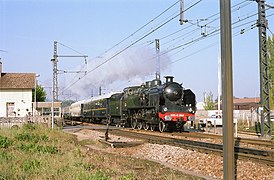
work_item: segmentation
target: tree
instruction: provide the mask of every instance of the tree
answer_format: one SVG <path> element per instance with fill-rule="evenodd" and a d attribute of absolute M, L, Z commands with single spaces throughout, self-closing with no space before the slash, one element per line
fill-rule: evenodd
<path fill-rule="evenodd" d="M 269 86 L 270 90 L 270 109 L 274 109 L 274 35 L 272 35 L 272 39 L 270 36 L 268 36 L 267 43 L 268 56 L 269 62 L 269 82 L 270 88 Z"/>
<path fill-rule="evenodd" d="M 215 108 L 215 103 L 213 101 L 213 95 L 211 91 L 205 98 L 204 101 L 205 104 L 204 107 L 205 110 L 214 110 Z"/>
<path fill-rule="evenodd" d="M 46 92 L 42 86 L 37 84 L 36 87 L 36 102 L 45 102 L 46 98 L 46 94 L 47 96 Z M 34 102 L 35 100 L 34 95 L 35 97 L 35 90 L 32 94 L 32 98 Z"/>

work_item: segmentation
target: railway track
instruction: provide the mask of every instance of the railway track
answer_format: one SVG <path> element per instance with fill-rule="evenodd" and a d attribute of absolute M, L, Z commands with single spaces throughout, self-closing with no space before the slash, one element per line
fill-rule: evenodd
<path fill-rule="evenodd" d="M 234 138 L 236 146 L 248 146 L 252 145 L 260 147 L 260 149 L 265 149 L 274 150 L 274 141 L 258 138 L 256 139 L 252 138 L 236 137 Z M 182 133 L 172 133 L 171 136 L 176 136 L 184 138 L 195 138 L 206 139 L 210 139 L 219 140 L 221 143 L 222 141 L 222 135 L 220 135 L 204 133 L 190 132 L 191 133 L 184 132 Z M 254 137 L 256 137 L 255 135 Z"/>
<path fill-rule="evenodd" d="M 218 142 L 218 144 L 222 144 L 222 135 L 218 134 L 214 134 L 198 132 L 176 132 L 170 133 L 168 132 L 162 133 L 155 131 L 154 130 L 153 134 L 161 136 L 167 136 L 177 138 L 187 139 L 192 138 L 204 140 L 203 139 L 217 140 Z M 264 150 L 274 150 L 274 141 L 258 138 L 257 137 L 255 134 L 253 138 L 235 137 L 235 145 L 237 146 L 251 147 L 252 145 L 256 147 L 252 147 Z M 90 126 L 102 126 L 98 124 L 86 123 L 80 122 L 82 123 L 78 123 L 79 125 Z M 152 131 L 138 130 L 134 132 L 143 133 L 148 133 Z M 130 131 L 131 132 L 133 130 L 125 128 L 124 130 L 126 131 Z"/>
<path fill-rule="evenodd" d="M 167 137 L 156 135 L 141 133 L 139 132 L 127 131 L 116 129 L 111 129 L 113 130 L 109 130 L 109 133 L 114 135 L 121 136 L 138 139 L 141 139 L 145 141 L 150 143 L 161 144 L 165 145 L 164 144 L 185 148 L 191 150 L 192 150 L 205 153 L 213 153 L 218 154 L 222 156 L 223 151 L 223 147 L 222 144 L 217 144 L 205 142 L 195 141 L 191 140 L 181 139 L 171 137 Z M 235 153 L 235 159 L 248 160 L 258 162 L 272 166 L 274 166 L 274 151 L 266 150 L 262 150 L 250 148 L 246 148 L 237 146 L 236 145 L 234 149 Z M 103 130 L 98 130 L 101 131 L 105 131 Z"/>
<path fill-rule="evenodd" d="M 146 131 L 142 130 L 135 131 L 127 129 L 110 129 L 109 133 L 114 135 L 127 137 L 131 138 L 140 139 L 150 143 L 161 144 L 166 144 L 205 153 L 213 153 L 218 154 L 222 156 L 223 150 L 222 141 L 222 137 L 221 135 L 202 133 L 194 132 L 172 133 L 160 133 L 156 132 L 150 133 L 150 131 Z M 273 166 L 274 166 L 274 142 L 269 140 L 257 139 L 251 139 L 245 138 L 235 137 L 235 146 L 234 150 L 235 154 L 235 159 L 251 160 L 252 161 L 259 162 Z M 191 140 L 191 138 L 204 139 L 208 139 L 217 140 L 221 143 L 202 142 L 198 140 Z M 105 132 L 106 127 L 104 128 L 94 129 L 90 123 L 84 123 L 83 125 L 89 129 L 91 129 Z M 253 145 L 261 148 L 260 149 L 256 148 L 239 147 L 244 144 Z M 101 126 L 96 124 L 95 126 Z M 269 148 L 266 150 L 263 148 Z"/>

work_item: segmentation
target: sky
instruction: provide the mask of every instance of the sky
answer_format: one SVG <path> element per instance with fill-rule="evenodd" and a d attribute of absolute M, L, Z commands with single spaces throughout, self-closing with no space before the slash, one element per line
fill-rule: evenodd
<path fill-rule="evenodd" d="M 220 55 L 219 12 L 219 0 L 185 0 L 184 7 L 184 22 L 181 26 L 179 22 L 180 5 L 178 0 L 57 0 L 0 0 L 0 55 L 4 72 L 19 72 L 39 74 L 38 83 L 44 87 L 50 100 L 52 81 L 52 62 L 54 46 L 54 41 L 57 41 L 57 55 L 85 55 L 89 57 L 58 58 L 58 77 L 59 99 L 63 100 L 67 99 L 78 100 L 85 99 L 98 94 L 98 90 L 101 85 L 102 93 L 107 93 L 111 91 L 122 91 L 126 86 L 138 85 L 155 78 L 155 71 L 160 67 L 161 78 L 164 82 L 164 76 L 173 75 L 175 81 L 182 83 L 185 88 L 190 88 L 196 95 L 198 101 L 202 101 L 204 94 L 212 92 L 216 100 L 218 83 L 218 60 Z M 232 16 L 233 82 L 234 96 L 239 98 L 246 97 L 260 97 L 259 86 L 258 29 L 256 25 L 258 7 L 256 1 L 240 0 L 231 0 L 232 8 Z M 274 31 L 274 9 L 267 9 L 266 13 L 269 29 L 266 34 L 271 36 Z M 160 40 L 160 50 L 156 53 L 155 44 L 155 38 Z M 267 4 L 274 5 L 274 0 L 266 0 Z M 158 60 L 161 65 L 156 65 Z"/>

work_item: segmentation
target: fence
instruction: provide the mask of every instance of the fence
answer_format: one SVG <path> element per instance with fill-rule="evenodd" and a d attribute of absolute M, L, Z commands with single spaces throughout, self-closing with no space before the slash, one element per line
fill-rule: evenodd
<path fill-rule="evenodd" d="M 19 127 L 23 125 L 23 124 L 27 122 L 27 119 L 22 117 L 4 117 L 0 118 L 0 128 L 8 128 Z"/>
<path fill-rule="evenodd" d="M 3 128 L 15 128 L 20 127 L 24 124 L 29 123 L 43 124 L 49 126 L 47 127 L 51 127 L 52 120 L 51 115 L 47 116 L 37 116 L 31 117 L 33 116 L 25 117 L 0 117 L 0 129 Z M 59 126 L 62 126 L 63 124 L 63 120 L 60 118 L 56 118 L 55 116 L 54 121 L 54 123 Z"/>
<path fill-rule="evenodd" d="M 261 122 L 260 115 L 256 110 L 250 111 L 252 110 L 234 110 L 234 117 L 239 125 L 242 125 L 248 128 L 255 125 L 256 122 Z M 197 120 L 201 118 L 210 117 L 211 115 L 218 114 L 218 111 L 216 110 L 207 110 L 209 111 L 203 110 L 198 110 L 196 113 L 196 118 Z M 222 113 L 222 112 L 223 111 L 219 112 Z"/>

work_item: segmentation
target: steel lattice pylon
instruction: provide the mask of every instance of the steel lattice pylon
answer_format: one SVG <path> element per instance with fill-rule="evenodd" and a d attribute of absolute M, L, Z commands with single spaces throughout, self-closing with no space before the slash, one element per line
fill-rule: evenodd
<path fill-rule="evenodd" d="M 54 53 L 52 61 L 53 63 L 53 85 L 52 83 L 53 87 L 52 86 L 53 90 L 52 88 L 53 97 L 54 101 L 58 101 L 58 84 L 57 69 L 57 61 L 58 63 L 57 54 L 57 41 L 54 41 Z"/>
<path fill-rule="evenodd" d="M 260 103 L 263 110 L 261 114 L 261 136 L 264 136 L 264 129 L 267 128 L 267 135 L 271 136 L 272 132 L 271 130 L 270 111 L 270 99 L 269 92 L 270 94 L 269 85 L 269 64 L 267 56 L 267 48 L 266 39 L 267 41 L 266 32 L 267 24 L 265 10 L 265 0 L 257 0 L 258 6 L 258 18 L 259 38 L 259 51 L 260 71 Z"/>

